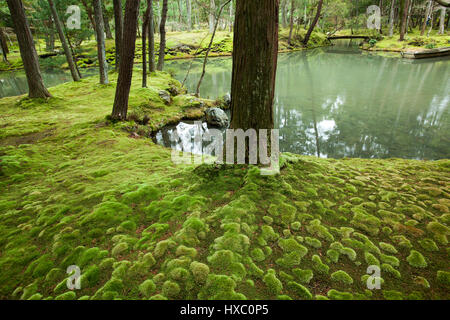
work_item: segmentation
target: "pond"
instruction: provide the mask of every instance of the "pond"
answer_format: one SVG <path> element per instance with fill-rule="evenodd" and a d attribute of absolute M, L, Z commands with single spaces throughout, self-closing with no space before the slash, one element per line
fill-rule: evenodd
<path fill-rule="evenodd" d="M 437 159 L 450 158 L 450 58 L 419 60 L 404 60 L 397 55 L 374 55 L 361 51 L 355 43 L 343 42 L 331 47 L 279 55 L 279 59 L 274 107 L 275 127 L 280 129 L 280 150 L 285 152 L 334 158 L 380 158 Z M 208 62 L 206 75 L 201 86 L 200 96 L 214 99 L 230 92 L 232 58 L 213 58 Z M 185 84 L 190 92 L 194 92 L 201 72 L 202 60 L 188 61 L 170 61 L 165 66 L 182 82 L 192 62 L 191 70 Z M 157 143 L 180 149 L 180 145 L 171 143 L 166 137 L 176 128 L 170 127 L 158 134 Z M 193 123 L 185 122 L 178 127 L 179 135 L 189 132 L 193 135 L 197 129 Z M 199 149 L 192 144 L 192 150 L 197 153 Z M 184 138 L 183 145 L 192 143 Z"/>

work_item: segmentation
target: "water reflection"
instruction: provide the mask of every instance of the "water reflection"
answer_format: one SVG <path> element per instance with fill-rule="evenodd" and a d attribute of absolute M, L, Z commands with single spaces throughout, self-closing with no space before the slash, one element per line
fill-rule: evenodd
<path fill-rule="evenodd" d="M 449 78 L 450 58 L 442 58 L 414 61 L 363 53 L 356 46 L 347 44 L 334 47 L 280 55 L 279 60 L 274 108 L 275 126 L 280 129 L 280 150 L 301 154 L 337 158 L 348 157 L 371 158 L 388 158 L 435 159 L 450 158 L 450 129 L 449 108 L 450 76 Z M 231 80 L 231 58 L 217 58 L 210 61 L 200 92 L 203 97 L 215 98 L 223 95 L 229 91 Z M 183 80 L 190 62 L 176 61 L 168 63 L 168 68 L 176 71 L 177 79 Z M 199 78 L 201 62 L 195 62 L 186 83 L 189 90 L 193 91 Z"/>

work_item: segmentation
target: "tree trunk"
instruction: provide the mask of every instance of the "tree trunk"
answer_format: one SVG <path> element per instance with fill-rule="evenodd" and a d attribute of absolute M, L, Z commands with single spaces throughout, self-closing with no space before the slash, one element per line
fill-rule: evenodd
<path fill-rule="evenodd" d="M 187 23 L 188 31 L 191 31 L 192 29 L 192 16 L 191 18 L 192 13 L 191 0 L 186 0 L 187 16 Z"/>
<path fill-rule="evenodd" d="M 161 14 L 160 31 L 160 44 L 159 55 L 158 59 L 157 70 L 162 71 L 164 66 L 165 49 L 166 43 L 166 33 L 165 26 L 167 17 L 168 7 L 168 0 L 163 0 L 163 5 Z"/>
<path fill-rule="evenodd" d="M 94 31 L 96 31 L 96 25 L 93 13 L 91 7 L 89 5 L 86 1 L 87 0 L 81 0 L 82 3 L 86 10 L 87 14 L 92 26 Z"/>
<path fill-rule="evenodd" d="M 318 22 L 320 17 L 323 4 L 323 0 L 319 0 L 319 1 L 316 14 L 314 19 L 311 24 L 308 30 L 304 40 L 303 42 L 304 46 L 307 46 L 308 43 L 311 35 L 315 27 Z"/>
<path fill-rule="evenodd" d="M 424 21 L 423 22 L 421 32 L 421 36 L 423 36 L 425 32 L 428 21 L 430 16 L 430 12 L 432 8 L 433 0 L 429 0 L 428 3 L 427 7 L 425 11 Z"/>
<path fill-rule="evenodd" d="M 443 35 L 445 32 L 445 23 L 446 9 L 445 7 L 441 7 L 440 23 L 439 30 L 439 34 Z"/>
<path fill-rule="evenodd" d="M 112 33 L 111 30 L 109 23 L 109 19 L 108 18 L 106 9 L 103 0 L 102 3 L 103 19 L 106 36 L 106 39 L 113 39 Z"/>
<path fill-rule="evenodd" d="M 390 18 L 389 32 L 389 36 L 392 37 L 394 32 L 394 28 L 395 10 L 395 0 L 391 0 Z"/>
<path fill-rule="evenodd" d="M 407 25 L 407 19 L 409 10 L 409 6 L 410 0 L 405 0 L 404 6 L 403 9 L 403 14 L 401 27 L 400 36 L 400 41 L 404 41 Z"/>
<path fill-rule="evenodd" d="M 209 21 L 209 33 L 212 34 L 214 30 L 215 20 L 215 0 L 210 0 Z"/>
<path fill-rule="evenodd" d="M 137 28 L 137 24 L 139 4 L 140 0 L 127 0 L 125 6 L 125 15 L 124 19 L 123 34 L 127 36 L 123 38 L 121 52 L 121 62 L 119 68 L 119 73 L 115 96 L 114 104 L 111 118 L 117 120 L 124 120 L 127 118 L 128 102 L 132 78 L 132 74 L 135 52 L 135 47 Z"/>
<path fill-rule="evenodd" d="M 231 107 L 232 113 L 231 128 L 236 129 L 256 129 L 273 129 L 274 125 L 273 110 L 273 104 L 277 64 L 278 46 L 279 0 L 264 0 L 256 1 L 236 0 L 234 41 L 233 48 L 233 64 L 231 94 L 232 98 Z"/>
<path fill-rule="evenodd" d="M 2 52 L 4 62 L 6 62 L 8 63 L 7 55 L 9 52 L 9 50 L 5 33 L 3 28 L 1 26 L 0 28 L 0 45 Z"/>
<path fill-rule="evenodd" d="M 80 81 L 80 78 L 73 59 L 72 53 L 68 45 L 59 16 L 54 3 L 53 0 L 48 0 L 52 15 L 61 43 L 64 50 L 71 74 L 74 81 Z"/>
<path fill-rule="evenodd" d="M 292 35 L 294 23 L 294 19 L 295 5 L 295 0 L 291 0 L 291 4 L 290 19 L 290 29 L 288 41 L 288 44 L 291 46 Z"/>
<path fill-rule="evenodd" d="M 156 69 L 155 64 L 155 47 L 154 43 L 155 37 L 154 22 L 153 1 L 154 0 L 147 0 L 148 5 L 150 9 L 149 16 L 148 35 L 149 33 L 149 72 L 155 72 Z"/>
<path fill-rule="evenodd" d="M 150 12 L 151 0 L 147 0 L 147 8 L 143 17 L 142 32 L 142 69 L 143 67 L 142 74 L 142 87 L 147 87 L 147 55 L 146 51 L 147 43 L 147 38 L 149 19 Z"/>
<path fill-rule="evenodd" d="M 108 68 L 106 60 L 106 55 L 104 31 L 103 18 L 101 3 L 101 0 L 93 0 L 94 13 L 95 19 L 97 39 L 97 49 L 99 66 L 100 80 L 100 84 L 109 84 L 108 75 Z"/>
<path fill-rule="evenodd" d="M 121 56 L 121 51 L 120 53 L 121 48 L 123 29 L 123 16 L 121 0 L 113 0 L 114 11 L 115 31 L 115 42 L 116 58 L 115 69 L 119 71 L 119 67 Z"/>
<path fill-rule="evenodd" d="M 12 20 L 14 24 L 14 29 L 17 36 L 17 40 L 19 44 L 20 52 L 26 75 L 29 91 L 29 98 L 41 98 L 52 97 L 48 91 L 44 86 L 40 69 L 38 57 L 34 44 L 30 28 L 25 13 L 22 1 L 20 0 L 7 0 L 8 5 Z"/>
<path fill-rule="evenodd" d="M 287 28 L 287 6 L 288 0 L 280 0 L 282 1 L 281 6 L 282 22 L 282 26 L 283 28 Z"/>

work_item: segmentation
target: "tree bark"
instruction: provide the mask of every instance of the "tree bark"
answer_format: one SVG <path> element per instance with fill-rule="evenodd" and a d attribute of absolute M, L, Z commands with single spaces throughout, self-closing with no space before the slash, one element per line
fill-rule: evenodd
<path fill-rule="evenodd" d="M 445 32 L 445 23 L 446 9 L 445 7 L 441 7 L 440 23 L 439 30 L 439 34 L 443 35 Z"/>
<path fill-rule="evenodd" d="M 142 87 L 147 87 L 147 55 L 146 51 L 147 43 L 147 38 L 149 19 L 150 12 L 151 0 L 147 0 L 147 8 L 145 12 L 143 17 L 142 32 L 142 83 Z"/>
<path fill-rule="evenodd" d="M 425 32 L 428 20 L 429 19 L 431 10 L 432 10 L 433 0 L 429 0 L 428 3 L 427 7 L 425 11 L 425 15 L 424 20 L 422 26 L 421 32 L 421 36 L 423 36 Z"/>
<path fill-rule="evenodd" d="M 291 4 L 290 19 L 290 29 L 289 33 L 288 44 L 291 46 L 292 35 L 294 23 L 294 19 L 295 5 L 295 0 L 291 0 Z"/>
<path fill-rule="evenodd" d="M 192 29 L 192 11 L 191 0 L 186 0 L 187 18 L 187 23 L 188 31 L 191 31 Z"/>
<path fill-rule="evenodd" d="M 7 55 L 9 52 L 9 50 L 5 33 L 3 28 L 1 26 L 0 29 L 0 45 L 2 52 L 4 62 L 8 62 Z"/>
<path fill-rule="evenodd" d="M 434 0 L 435 2 L 444 7 L 449 8 L 450 6 L 450 2 L 446 2 L 442 0 Z"/>
<path fill-rule="evenodd" d="M 308 43 L 311 35 L 320 17 L 323 4 L 323 0 L 319 0 L 319 1 L 316 14 L 308 30 L 304 40 L 303 42 L 304 46 L 307 46 Z"/>
<path fill-rule="evenodd" d="M 64 50 L 71 74 L 74 81 L 80 81 L 80 78 L 73 59 L 72 53 L 68 45 L 59 16 L 54 3 L 53 0 L 48 0 L 52 15 L 61 43 Z"/>
<path fill-rule="evenodd" d="M 17 36 L 17 40 L 19 44 L 20 52 L 26 75 L 29 91 L 29 98 L 46 98 L 51 96 L 47 89 L 45 87 L 43 83 L 38 57 L 35 47 L 28 21 L 26 17 L 24 8 L 21 0 L 7 0 L 8 5 L 12 20 L 14 24 L 14 29 Z"/>
<path fill-rule="evenodd" d="M 231 107 L 232 113 L 231 128 L 236 129 L 256 129 L 272 129 L 274 125 L 273 110 L 278 49 L 279 0 L 265 0 L 255 1 L 237 0 L 236 4 L 233 52 L 233 63 L 231 92 L 232 100 Z"/>
<path fill-rule="evenodd" d="M 96 25 L 93 13 L 91 7 L 89 5 L 86 1 L 87 0 L 81 0 L 82 3 L 86 10 L 87 14 L 92 26 L 94 31 L 96 31 Z"/>
<path fill-rule="evenodd" d="M 101 0 L 93 0 L 94 13 L 95 19 L 97 39 L 97 49 L 99 66 L 100 82 L 102 84 L 109 84 L 108 75 L 108 68 L 106 58 L 106 53 L 104 32 L 103 17 L 102 11 Z"/>
<path fill-rule="evenodd" d="M 168 8 L 168 0 L 163 0 L 163 5 L 161 14 L 160 31 L 160 44 L 159 55 L 158 59 L 157 70 L 162 71 L 164 66 L 165 49 L 166 43 L 166 32 L 165 28 L 167 16 Z"/>
<path fill-rule="evenodd" d="M 405 33 L 406 33 L 407 23 L 408 14 L 409 10 L 409 6 L 410 0 L 405 0 L 403 11 L 402 24 L 401 23 L 400 39 L 398 40 L 403 41 L 404 41 Z"/>
<path fill-rule="evenodd" d="M 121 0 L 113 0 L 114 11 L 115 31 L 115 42 L 116 58 L 115 69 L 119 71 L 119 66 L 121 57 L 121 53 L 120 52 L 122 40 L 123 32 L 123 18 L 122 5 Z"/>
<path fill-rule="evenodd" d="M 209 33 L 212 34 L 214 30 L 215 20 L 215 9 L 216 11 L 215 4 L 215 0 L 210 0 L 209 17 Z"/>
<path fill-rule="evenodd" d="M 124 120 L 127 118 L 128 102 L 132 78 L 132 74 L 135 52 L 135 47 L 137 28 L 137 24 L 139 4 L 140 0 L 126 0 L 123 34 L 127 36 L 123 38 L 121 51 L 122 55 L 119 70 L 118 82 L 116 88 L 114 104 L 111 118 L 115 120 Z"/>
<path fill-rule="evenodd" d="M 148 33 L 149 35 L 149 73 L 154 72 L 156 71 L 155 60 L 155 38 L 154 19 L 153 4 L 153 0 L 147 0 L 149 8 L 150 8 L 149 17 Z"/>
<path fill-rule="evenodd" d="M 104 26 L 106 35 L 106 39 L 113 39 L 112 33 L 111 30 L 109 23 L 109 21 L 105 5 L 104 6 L 104 1 L 102 0 L 102 4 L 103 18 Z"/>
<path fill-rule="evenodd" d="M 395 10 L 395 0 L 392 0 L 391 2 L 391 6 L 390 13 L 389 36 L 392 37 L 394 32 L 394 28 Z"/>

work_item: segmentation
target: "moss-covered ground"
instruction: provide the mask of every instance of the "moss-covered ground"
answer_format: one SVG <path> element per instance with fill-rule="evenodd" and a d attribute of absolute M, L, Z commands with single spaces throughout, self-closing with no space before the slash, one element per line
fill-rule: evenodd
<path fill-rule="evenodd" d="M 199 30 L 190 32 L 167 32 L 167 39 L 165 60 L 184 59 L 198 57 L 204 57 L 210 41 L 211 37 L 206 30 Z M 75 49 L 79 68 L 85 68 L 97 66 L 97 54 L 96 41 L 92 39 L 83 42 L 80 47 Z M 217 31 L 213 43 L 209 57 L 226 56 L 231 55 L 233 43 L 233 33 L 225 31 Z M 295 31 L 290 46 L 288 43 L 288 38 L 289 30 L 283 28 L 280 32 L 280 39 L 279 44 L 281 52 L 304 49 L 301 43 L 306 32 L 303 28 Z M 0 61 L 0 71 L 4 71 L 22 69 L 23 67 L 18 46 L 15 44 L 11 49 L 11 54 L 8 56 L 10 64 Z M 49 67 L 68 68 L 65 56 L 62 54 L 55 57 L 41 58 L 40 62 L 43 67 Z M 323 46 L 329 44 L 324 34 L 319 32 L 313 32 L 307 48 L 313 48 Z M 106 58 L 110 64 L 115 65 L 115 44 L 114 40 L 106 40 Z M 137 38 L 136 45 L 135 63 L 142 63 L 142 38 Z M 36 47 L 39 54 L 45 54 L 45 47 L 42 43 L 42 39 Z M 155 41 L 156 61 L 159 50 L 159 35 L 156 34 Z M 63 52 L 60 43 L 56 40 L 55 49 Z"/>
<path fill-rule="evenodd" d="M 280 174 L 276 176 L 261 176 L 258 168 L 244 166 L 174 165 L 169 150 L 155 144 L 143 135 L 169 122 L 202 114 L 202 102 L 185 95 L 177 82 L 164 73 L 152 74 L 148 89 L 140 88 L 139 72 L 135 73 L 130 100 L 130 112 L 141 125 L 131 122 L 112 124 L 104 119 L 110 113 L 114 94 L 115 75 L 111 74 L 111 85 L 99 86 L 96 78 L 85 79 L 80 83 L 68 83 L 49 89 L 54 97 L 47 101 L 13 97 L 0 99 L 0 299 L 450 299 L 449 238 L 450 234 L 450 161 L 378 160 L 344 159 L 338 160 L 283 154 Z M 81 270 L 81 289 L 71 291 L 66 287 L 67 267 L 76 264 Z M 381 269 L 381 290 L 367 290 L 368 265 L 378 265 Z M 174 92 L 171 105 L 164 104 L 157 94 L 160 89 Z M 147 127 L 142 124 L 142 115 L 147 115 Z"/>

